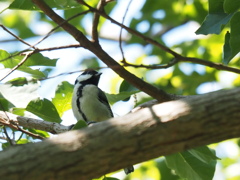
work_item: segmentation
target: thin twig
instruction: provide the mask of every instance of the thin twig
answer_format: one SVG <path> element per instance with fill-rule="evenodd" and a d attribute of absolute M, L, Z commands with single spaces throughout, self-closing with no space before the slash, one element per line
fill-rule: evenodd
<path fill-rule="evenodd" d="M 3 128 L 4 133 L 6 136 L 7 141 L 8 141 L 11 146 L 15 145 L 15 143 L 10 137 L 7 132 L 5 125 Z"/>
<path fill-rule="evenodd" d="M 33 53 L 34 52 L 37 50 L 35 49 L 34 51 L 26 53 L 25 57 L 24 57 L 20 63 L 19 63 L 13 68 L 2 78 L 0 80 L 1 82 L 3 80 L 12 73 L 26 62 L 26 61 Z"/>
<path fill-rule="evenodd" d="M 220 70 L 223 70 L 236 73 L 239 74 L 240 74 L 240 69 L 232 67 L 227 66 L 220 63 L 213 63 L 213 62 L 202 59 L 189 57 L 182 57 L 178 59 L 179 61 L 184 62 L 188 62 L 192 63 L 199 64 L 213 68 Z"/>
<path fill-rule="evenodd" d="M 98 33 L 98 27 L 100 16 L 98 13 L 94 13 L 93 23 L 92 28 L 92 38 L 93 42 L 97 43 L 99 42 Z M 106 4 L 105 0 L 99 0 L 99 2 L 97 6 L 98 11 L 103 11 L 104 9 L 104 7 Z"/>
<path fill-rule="evenodd" d="M 61 25 L 79 16 L 87 13 L 91 11 L 90 10 L 86 10 L 86 11 L 79 13 L 67 19 L 63 22 L 48 32 L 43 38 L 38 41 L 33 45 L 31 45 L 27 43 L 28 46 L 30 46 L 30 47 L 19 52 L 13 55 L 11 55 L 8 57 L 0 60 L 0 62 L 4 61 L 8 59 L 16 56 L 24 52 L 29 51 L 31 48 L 38 49 L 34 47 L 39 44 L 44 40 L 48 38 L 55 30 L 61 27 Z M 8 30 L 2 25 L 0 25 L 0 26 L 13 36 L 17 39 L 25 44 L 26 44 L 26 42 L 19 37 L 12 33 Z M 64 46 L 62 47 L 58 47 L 50 49 L 49 47 L 50 50 L 54 50 L 58 48 L 60 49 L 67 48 L 68 48 L 68 46 Z M 70 48 L 72 48 L 71 46 L 73 45 L 69 45 Z M 81 47 L 80 45 L 77 46 Z M 75 46 L 74 44 L 73 46 Z"/>
<path fill-rule="evenodd" d="M 21 128 L 17 125 L 16 126 L 18 131 L 22 131 L 21 132 L 26 134 L 34 138 L 44 140 L 42 139 L 46 139 L 45 138 L 37 134 L 35 134 L 26 130 L 25 130 Z"/>
<path fill-rule="evenodd" d="M 240 69 L 223 65 L 223 64 L 218 63 L 214 63 L 210 61 L 205 60 L 197 58 L 186 57 L 183 57 L 179 58 L 175 58 L 167 64 L 161 65 L 162 64 L 152 65 L 146 65 L 142 64 L 138 65 L 126 62 L 123 63 L 124 66 L 128 66 L 138 68 L 155 69 L 165 69 L 171 67 L 177 63 L 182 62 L 186 62 L 203 65 L 209 67 L 221 70 L 223 70 L 240 74 Z"/>
<path fill-rule="evenodd" d="M 37 134 L 32 133 L 21 128 L 19 126 L 17 123 L 13 123 L 15 122 L 10 120 L 12 119 L 10 119 L 7 112 L 5 111 L 3 111 L 5 116 L 5 118 L 0 118 L 0 124 L 4 124 L 3 125 L 11 128 L 22 132 L 32 137 L 39 139 L 43 139 L 45 138 Z M 8 134 L 5 133 L 7 138 L 7 140 L 8 138 L 10 143 L 12 140 L 10 138 L 8 135 Z M 14 143 L 12 142 L 13 144 L 14 146 Z"/>
<path fill-rule="evenodd" d="M 67 19 L 60 24 L 59 24 L 54 28 L 49 31 L 44 37 L 34 44 L 34 46 L 38 45 L 39 44 L 44 40 L 48 38 L 54 31 L 61 27 L 61 25 L 67 22 L 68 22 L 73 19 L 81 15 L 88 14 L 86 13 L 90 12 L 90 10 L 86 10 L 86 11 L 81 12 Z"/>
<path fill-rule="evenodd" d="M 0 27 L 4 28 L 2 29 L 4 30 L 8 33 L 14 37 L 19 41 L 28 46 L 31 48 L 35 49 L 35 47 L 25 41 L 16 35 L 14 34 L 5 27 L 4 25 L 0 24 Z"/>
<path fill-rule="evenodd" d="M 177 63 L 179 62 L 179 60 L 175 58 L 173 58 L 168 64 L 160 65 L 162 64 L 150 65 L 146 65 L 142 64 L 138 65 L 126 62 L 127 61 L 123 62 L 123 66 L 128 66 L 138 68 L 154 69 L 165 69 L 171 67 Z"/>
<path fill-rule="evenodd" d="M 123 28 L 121 26 L 120 30 L 119 39 L 119 45 L 122 56 L 122 62 L 125 63 L 126 62 L 123 49 L 122 46 L 122 32 Z M 124 24 L 124 21 L 130 6 L 132 2 L 132 0 L 130 0 L 128 4 L 122 19 L 122 24 Z"/>
<path fill-rule="evenodd" d="M 88 4 L 82 0 L 76 0 L 80 3 L 84 5 L 89 8 L 90 11 L 97 13 L 103 17 L 109 20 L 113 23 L 123 28 L 132 34 L 133 34 L 139 37 L 149 43 L 154 45 L 158 47 L 166 52 L 170 53 L 171 54 L 175 57 L 181 57 L 181 55 L 167 47 L 156 41 L 142 34 L 141 33 L 126 26 L 121 23 L 118 22 L 112 18 L 104 12 L 103 11 L 99 11 L 95 8 L 92 7 Z"/>
<path fill-rule="evenodd" d="M 123 28 L 129 32 L 141 38 L 147 42 L 154 45 L 158 47 L 164 51 L 171 54 L 180 62 L 189 62 L 203 65 L 221 70 L 224 70 L 240 74 L 240 69 L 235 68 L 223 65 L 224 64 L 215 63 L 201 59 L 198 58 L 184 57 L 176 52 L 167 47 L 152 39 L 142 34 L 137 31 L 130 28 L 116 21 L 109 16 L 104 12 L 99 11 L 96 9 L 92 7 L 82 0 L 78 0 L 78 2 L 81 1 L 81 3 L 88 7 L 92 12 L 95 12 L 109 20 L 113 23 Z M 138 66 L 147 68 L 151 69 L 157 69 L 166 68 L 163 66 L 152 66 L 138 65 L 133 66 L 136 67 Z M 127 63 L 124 65 L 128 65 L 131 66 L 131 64 Z"/>

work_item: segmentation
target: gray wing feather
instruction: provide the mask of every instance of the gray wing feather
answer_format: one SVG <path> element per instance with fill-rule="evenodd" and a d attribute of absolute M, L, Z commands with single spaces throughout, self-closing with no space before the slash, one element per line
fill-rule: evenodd
<path fill-rule="evenodd" d="M 110 112 L 111 112 L 111 116 L 113 117 L 113 114 L 110 106 L 106 96 L 104 92 L 100 89 L 99 90 L 98 95 L 99 101 L 106 105 Z"/>

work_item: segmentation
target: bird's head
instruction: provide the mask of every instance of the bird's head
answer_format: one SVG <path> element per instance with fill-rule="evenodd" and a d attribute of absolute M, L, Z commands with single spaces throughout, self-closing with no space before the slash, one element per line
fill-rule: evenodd
<path fill-rule="evenodd" d="M 77 78 L 75 82 L 75 86 L 77 84 L 87 85 L 85 84 L 92 84 L 97 86 L 101 75 L 103 73 L 100 73 L 94 70 L 88 70 L 84 71 L 81 75 L 80 74 Z"/>

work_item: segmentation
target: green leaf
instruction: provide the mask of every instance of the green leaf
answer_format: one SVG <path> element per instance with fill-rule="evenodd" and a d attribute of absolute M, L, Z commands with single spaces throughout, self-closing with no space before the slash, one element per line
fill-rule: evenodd
<path fill-rule="evenodd" d="M 174 170 L 176 174 L 183 178 L 190 180 L 194 179 L 195 180 L 212 180 L 215 170 L 216 163 L 216 159 L 215 155 L 213 155 L 211 151 L 206 150 L 206 148 L 199 148 L 199 149 L 188 151 L 183 152 L 181 153 L 177 153 L 169 156 L 165 156 L 167 165 L 169 168 Z"/>
<path fill-rule="evenodd" d="M 52 100 L 52 102 L 56 108 L 60 117 L 62 116 L 64 112 L 70 109 L 71 109 L 71 104 L 73 88 L 73 85 L 65 81 L 60 84 L 59 84 L 55 93 L 55 97 Z"/>
<path fill-rule="evenodd" d="M 65 10 L 75 8 L 81 6 L 80 4 L 73 0 L 47 0 L 49 1 L 44 1 L 52 8 L 61 9 Z M 10 4 L 9 9 L 13 9 L 30 10 L 39 10 L 39 8 L 30 0 L 15 0 Z"/>
<path fill-rule="evenodd" d="M 208 1 L 209 5 L 209 13 L 211 14 L 224 13 L 223 6 L 224 0 L 210 0 Z"/>
<path fill-rule="evenodd" d="M 134 91 L 130 92 L 122 92 L 118 94 L 111 94 L 105 93 L 110 104 L 113 104 L 118 101 L 123 100 L 134 94 L 138 93 L 140 91 Z"/>
<path fill-rule="evenodd" d="M 11 108 L 15 106 L 14 105 L 6 99 L 4 97 L 1 93 L 0 91 L 0 110 L 3 111 L 7 111 Z"/>
<path fill-rule="evenodd" d="M 26 66 L 56 66 L 57 60 L 59 59 L 51 59 L 42 55 L 41 53 L 38 53 L 31 55 L 24 64 Z M 22 55 L 21 56 L 17 56 L 21 59 L 25 56 Z"/>
<path fill-rule="evenodd" d="M 16 107 L 12 108 L 11 112 L 14 114 L 21 116 L 24 116 L 25 110 L 25 108 L 14 108 Z"/>
<path fill-rule="evenodd" d="M 138 89 L 129 83 L 127 81 L 123 80 L 120 86 L 119 92 L 123 92 L 123 91 L 127 92 L 138 91 Z"/>
<path fill-rule="evenodd" d="M 28 67 L 29 66 L 56 66 L 56 63 L 58 59 L 51 59 L 42 55 L 43 54 L 38 53 L 30 56 L 24 63 L 21 67 L 24 66 Z M 3 64 L 5 68 L 12 68 L 19 64 L 25 56 L 26 55 L 22 54 L 15 56 L 16 55 L 11 56 L 11 54 L 4 50 L 0 50 L 0 62 Z"/>
<path fill-rule="evenodd" d="M 56 108 L 55 107 L 52 102 L 47 99 L 40 100 L 42 99 L 39 98 L 34 100 L 33 100 L 27 105 L 26 110 L 45 120 L 46 121 L 55 122 L 60 123 L 62 121 L 58 113 Z"/>
<path fill-rule="evenodd" d="M 131 84 L 124 80 L 123 80 L 120 86 L 119 92 L 121 93 L 124 92 L 131 92 L 140 91 L 135 87 L 131 85 Z M 128 101 L 130 98 L 130 97 L 132 94 L 130 96 L 122 100 L 124 101 Z"/>
<path fill-rule="evenodd" d="M 34 129 L 28 129 L 29 131 L 35 134 L 37 134 L 41 136 L 47 138 L 51 136 L 45 131 Z"/>
<path fill-rule="evenodd" d="M 38 83 L 37 79 L 31 78 L 22 77 L 19 77 L 15 78 L 11 80 L 8 81 L 8 83 L 10 83 L 14 86 L 22 86 L 31 82 L 32 83 Z"/>
<path fill-rule="evenodd" d="M 216 161 L 214 160 L 220 159 L 215 155 L 215 151 L 211 149 L 206 146 L 200 146 L 202 147 L 198 147 L 193 149 L 188 150 L 188 152 L 192 154 L 195 157 L 205 163 L 211 163 L 211 161 Z"/>
<path fill-rule="evenodd" d="M 233 17 L 230 22 L 230 27 L 231 31 L 230 38 L 230 43 L 232 55 L 233 58 L 240 50 L 240 32 L 239 34 L 240 30 L 240 20 L 239 22 L 240 16 L 240 12 L 237 12 Z"/>
<path fill-rule="evenodd" d="M 85 121 L 81 120 L 77 121 L 77 122 L 73 127 L 72 129 L 75 130 L 87 127 L 87 125 Z"/>
<path fill-rule="evenodd" d="M 12 145 L 8 142 L 4 143 L 1 143 L 2 147 L 1 145 L 2 149 L 5 149 L 9 147 L 10 146 Z"/>
<path fill-rule="evenodd" d="M 15 80 L 16 86 L 14 85 L 10 82 L 3 84 L 0 85 L 0 92 L 4 98 L 8 100 L 10 102 L 16 107 L 20 107 L 25 108 L 30 101 L 39 97 L 38 92 L 39 84 L 35 81 L 28 81 L 28 83 L 21 86 L 18 86 L 16 79 Z"/>
<path fill-rule="evenodd" d="M 226 65 L 229 63 L 232 58 L 232 53 L 230 45 L 230 35 L 229 30 L 225 35 L 225 43 L 223 49 L 223 63 Z"/>
<path fill-rule="evenodd" d="M 224 11 L 227 13 L 232 13 L 236 11 L 240 8 L 240 1 L 238 0 L 224 0 L 224 4 L 223 8 L 224 6 Z"/>
<path fill-rule="evenodd" d="M 30 10 L 39 10 L 39 8 L 37 8 L 31 0 L 16 0 L 12 2 L 8 8 L 11 9 L 15 9 Z"/>
<path fill-rule="evenodd" d="M 47 76 L 44 73 L 37 69 L 33 69 L 28 66 L 55 66 L 57 61 L 57 59 L 54 59 L 52 60 L 46 57 L 45 57 L 39 53 L 38 54 L 34 54 L 27 59 L 21 66 L 19 66 L 17 70 L 22 71 L 26 73 L 28 73 L 32 75 L 36 78 L 42 78 Z M 3 64 L 5 68 L 13 68 L 19 65 L 19 64 L 25 56 L 26 55 L 19 55 L 11 57 L 11 54 L 3 50 L 0 50 L 0 63 L 2 63 Z"/>
<path fill-rule="evenodd" d="M 225 13 L 223 8 L 224 0 L 209 0 L 209 13 L 206 17 L 204 21 L 200 27 L 196 32 L 196 34 L 205 34 L 203 35 L 212 34 L 219 34 L 223 28 L 229 21 L 234 14 L 235 13 L 231 13 L 229 14 Z"/>
<path fill-rule="evenodd" d="M 17 141 L 17 144 L 26 144 L 30 142 L 32 142 L 27 139 L 21 139 Z"/>
<path fill-rule="evenodd" d="M 217 14 L 208 14 L 206 18 L 200 27 L 195 33 L 198 34 L 202 34 L 206 35 L 211 34 L 220 34 L 221 30 L 223 29 L 224 25 L 226 25 L 232 17 L 233 15 L 234 14 L 219 13 Z"/>

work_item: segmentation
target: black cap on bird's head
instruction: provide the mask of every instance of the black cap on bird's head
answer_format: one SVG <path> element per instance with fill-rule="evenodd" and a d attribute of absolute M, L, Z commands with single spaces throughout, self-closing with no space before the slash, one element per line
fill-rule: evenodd
<path fill-rule="evenodd" d="M 92 84 L 97 86 L 101 75 L 103 73 L 100 73 L 94 70 L 88 70 L 84 71 L 81 75 L 80 74 L 77 78 L 75 82 L 75 86 L 77 83 L 86 84 Z"/>

